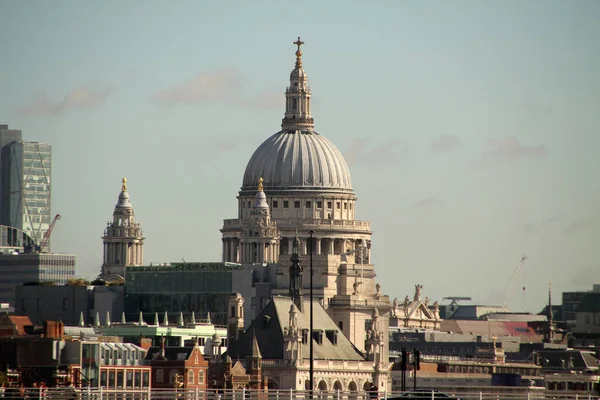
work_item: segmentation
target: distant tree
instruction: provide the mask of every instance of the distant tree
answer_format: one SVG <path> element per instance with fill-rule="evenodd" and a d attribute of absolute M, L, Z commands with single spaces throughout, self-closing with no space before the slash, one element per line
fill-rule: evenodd
<path fill-rule="evenodd" d="M 67 280 L 67 285 L 72 286 L 87 286 L 91 283 L 89 281 L 83 278 L 73 278 Z"/>

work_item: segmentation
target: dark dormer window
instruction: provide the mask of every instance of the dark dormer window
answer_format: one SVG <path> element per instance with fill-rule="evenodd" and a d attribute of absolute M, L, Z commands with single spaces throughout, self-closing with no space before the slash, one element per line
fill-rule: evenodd
<path fill-rule="evenodd" d="M 273 200 L 272 205 L 273 203 L 273 208 L 278 208 L 278 202 L 277 200 Z"/>
<path fill-rule="evenodd" d="M 294 207 L 296 208 L 300 208 L 300 201 L 295 201 L 294 203 Z"/>
<path fill-rule="evenodd" d="M 269 326 L 271 317 L 267 315 L 266 314 L 263 318 L 263 323 L 262 325 L 263 329 L 267 329 Z"/>
<path fill-rule="evenodd" d="M 338 332 L 334 330 L 327 330 L 326 332 L 326 336 L 329 341 L 334 345 L 337 345 L 337 334 Z"/>
<path fill-rule="evenodd" d="M 312 202 L 310 201 L 306 201 L 306 208 L 308 209 L 312 208 Z"/>
<path fill-rule="evenodd" d="M 313 339 L 317 344 L 322 345 L 323 343 L 323 331 L 321 330 L 317 330 L 313 331 Z"/>
<path fill-rule="evenodd" d="M 289 208 L 289 202 L 288 200 L 284 200 L 283 207 L 285 208 Z"/>
<path fill-rule="evenodd" d="M 322 208 L 322 203 L 321 201 L 317 201 L 316 206 L 319 210 L 320 209 Z"/>

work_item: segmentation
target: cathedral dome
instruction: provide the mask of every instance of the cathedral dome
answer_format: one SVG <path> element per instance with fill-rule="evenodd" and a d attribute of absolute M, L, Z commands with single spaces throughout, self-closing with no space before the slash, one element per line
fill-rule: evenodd
<path fill-rule="evenodd" d="M 290 75 L 290 83 L 286 91 L 286 105 L 281 131 L 271 136 L 260 145 L 251 157 L 246 168 L 240 194 L 254 193 L 258 181 L 262 178 L 263 189 L 272 194 L 276 192 L 295 192 L 299 191 L 310 192 L 352 193 L 351 177 L 346 161 L 338 149 L 327 139 L 314 131 L 314 120 L 311 113 L 311 91 L 307 84 L 306 74 L 303 68 L 301 45 L 305 43 L 299 39 L 293 44 L 297 45 L 295 68 Z"/>
<path fill-rule="evenodd" d="M 261 177 L 266 191 L 333 191 L 352 192 L 351 177 L 349 169 L 345 160 L 340 151 L 327 139 L 314 131 L 297 130 L 293 131 L 281 131 L 273 135 L 261 144 L 250 158 L 245 171 L 242 187 L 242 191 L 255 191 L 257 183 Z"/>

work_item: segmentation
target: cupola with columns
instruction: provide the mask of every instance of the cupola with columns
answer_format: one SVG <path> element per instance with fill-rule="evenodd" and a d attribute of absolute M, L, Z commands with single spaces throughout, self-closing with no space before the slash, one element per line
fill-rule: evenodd
<path fill-rule="evenodd" d="M 141 227 L 139 223 L 135 222 L 133 206 L 131 205 L 129 194 L 127 188 L 127 179 L 123 177 L 121 189 L 113 214 L 113 220 L 107 223 L 102 239 L 104 244 L 103 264 L 101 270 L 101 275 L 105 278 L 116 275 L 123 278 L 125 274 L 125 268 L 129 266 L 138 266 L 143 264 L 143 243 L 144 239 Z"/>
<path fill-rule="evenodd" d="M 305 43 L 299 39 L 293 43 L 297 45 L 295 69 L 290 73 L 290 85 L 286 91 L 286 106 L 285 115 L 282 121 L 282 128 L 285 131 L 308 130 L 314 130 L 314 119 L 312 118 L 310 105 L 311 93 L 310 89 L 307 85 L 307 77 L 302 65 L 302 55 L 301 46 Z"/>

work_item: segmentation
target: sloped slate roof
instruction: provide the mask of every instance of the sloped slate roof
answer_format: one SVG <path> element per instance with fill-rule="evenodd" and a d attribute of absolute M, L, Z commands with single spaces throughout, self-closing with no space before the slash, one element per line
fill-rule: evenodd
<path fill-rule="evenodd" d="M 257 342 L 263 359 L 284 359 L 284 341 L 283 328 L 289 325 L 289 312 L 292 301 L 286 297 L 275 297 L 262 311 L 246 331 L 229 351 L 231 359 L 244 358 L 251 353 L 253 336 L 256 335 Z M 331 331 L 337 331 L 337 344 L 332 344 L 323 332 L 323 343 L 319 344 L 313 340 L 314 359 L 361 361 L 366 360 L 365 356 L 350 342 L 323 308 L 318 301 L 313 301 L 313 308 L 314 315 L 313 322 L 314 330 Z M 310 322 L 309 315 L 310 304 L 308 300 L 303 300 L 303 313 L 298 310 L 297 315 L 298 326 L 302 329 L 309 329 Z M 310 345 L 307 343 L 302 345 L 303 357 L 307 360 L 310 356 Z"/>
<path fill-rule="evenodd" d="M 178 354 L 185 354 L 185 361 L 189 358 L 192 351 L 193 351 L 194 347 L 174 347 L 170 346 L 165 348 L 165 356 L 166 360 L 170 361 L 174 361 L 178 360 Z M 161 349 L 159 346 L 152 346 L 148 351 L 146 355 L 146 360 L 153 360 L 155 357 L 155 355 L 160 355 Z"/>

